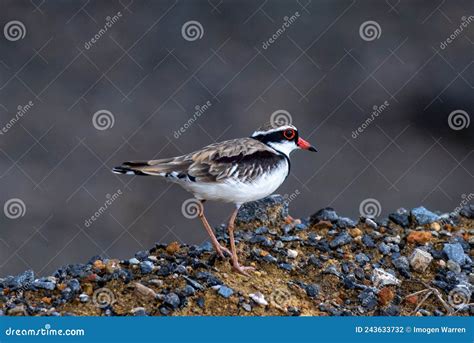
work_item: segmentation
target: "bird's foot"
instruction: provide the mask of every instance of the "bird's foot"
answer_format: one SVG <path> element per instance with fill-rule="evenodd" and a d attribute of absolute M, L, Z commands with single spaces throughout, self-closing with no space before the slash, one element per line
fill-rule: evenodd
<path fill-rule="evenodd" d="M 232 256 L 232 254 L 230 250 L 224 246 L 219 244 L 219 250 L 220 250 L 219 254 L 222 258 L 226 258 L 225 257 L 224 253 L 228 255 L 228 256 Z"/>
<path fill-rule="evenodd" d="M 214 246 L 214 248 L 217 254 L 223 259 L 227 258 L 226 257 L 225 254 L 229 255 L 227 256 L 232 256 L 232 255 L 229 249 L 217 242 Z"/>
<path fill-rule="evenodd" d="M 253 271 L 257 270 L 253 267 L 249 266 L 242 266 L 237 262 L 235 263 L 233 263 L 233 270 L 241 274 L 246 276 L 250 276 L 250 274 L 246 271 Z"/>

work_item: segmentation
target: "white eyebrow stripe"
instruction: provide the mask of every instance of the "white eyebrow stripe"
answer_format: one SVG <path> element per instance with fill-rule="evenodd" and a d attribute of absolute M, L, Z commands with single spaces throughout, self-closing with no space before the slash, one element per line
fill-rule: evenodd
<path fill-rule="evenodd" d="M 288 129 L 291 129 L 296 130 L 296 128 L 294 126 L 290 125 L 286 125 L 265 131 L 256 131 L 251 135 L 253 136 L 269 134 L 274 132 L 281 131 Z"/>

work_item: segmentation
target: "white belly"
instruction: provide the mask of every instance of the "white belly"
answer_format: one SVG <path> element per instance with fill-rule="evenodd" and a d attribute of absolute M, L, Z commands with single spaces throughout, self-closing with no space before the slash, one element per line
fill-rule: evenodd
<path fill-rule="evenodd" d="M 193 193 L 196 198 L 203 200 L 213 200 L 240 204 L 261 199 L 273 193 L 284 181 L 288 172 L 288 163 L 286 160 L 281 163 L 279 167 L 269 174 L 265 174 L 261 177 L 249 183 L 239 182 L 238 179 L 231 179 L 224 182 L 214 183 L 206 183 L 192 182 L 180 183 L 185 189 Z"/>

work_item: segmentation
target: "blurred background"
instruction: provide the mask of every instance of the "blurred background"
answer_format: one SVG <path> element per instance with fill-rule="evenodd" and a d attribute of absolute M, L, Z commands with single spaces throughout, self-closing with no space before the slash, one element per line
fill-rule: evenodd
<path fill-rule="evenodd" d="M 248 136 L 274 114 L 292 120 L 304 137 L 318 148 L 318 153 L 293 152 L 291 174 L 278 192 L 291 197 L 290 212 L 295 217 L 306 217 L 323 207 L 332 206 L 341 214 L 357 219 L 361 202 L 372 198 L 380 218 L 401 207 L 410 208 L 421 205 L 443 212 L 453 211 L 473 190 L 474 157 L 473 146 L 474 72 L 474 3 L 470 1 L 341 1 L 260 1 L 195 0 L 191 1 L 33 1 L 1 0 L 0 71 L 0 206 L 0 277 L 30 268 L 42 276 L 65 264 L 87 261 L 93 254 L 124 259 L 159 242 L 202 243 L 207 237 L 198 219 L 189 220 L 181 214 L 181 205 L 190 195 L 177 186 L 172 186 L 159 178 L 112 175 L 110 169 L 126 160 L 168 157 L 186 153 L 216 141 Z M 216 226 L 227 219 L 231 206 L 211 203 L 205 205 L 209 220 Z"/>

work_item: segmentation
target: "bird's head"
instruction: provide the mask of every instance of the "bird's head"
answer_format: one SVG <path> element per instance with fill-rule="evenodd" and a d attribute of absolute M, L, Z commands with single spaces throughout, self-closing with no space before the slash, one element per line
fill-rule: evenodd
<path fill-rule="evenodd" d="M 266 125 L 254 132 L 251 137 L 264 143 L 276 150 L 288 156 L 293 150 L 298 149 L 307 150 L 315 152 L 317 151 L 310 143 L 300 137 L 297 128 L 292 125 L 285 124 L 287 125 Z"/>

